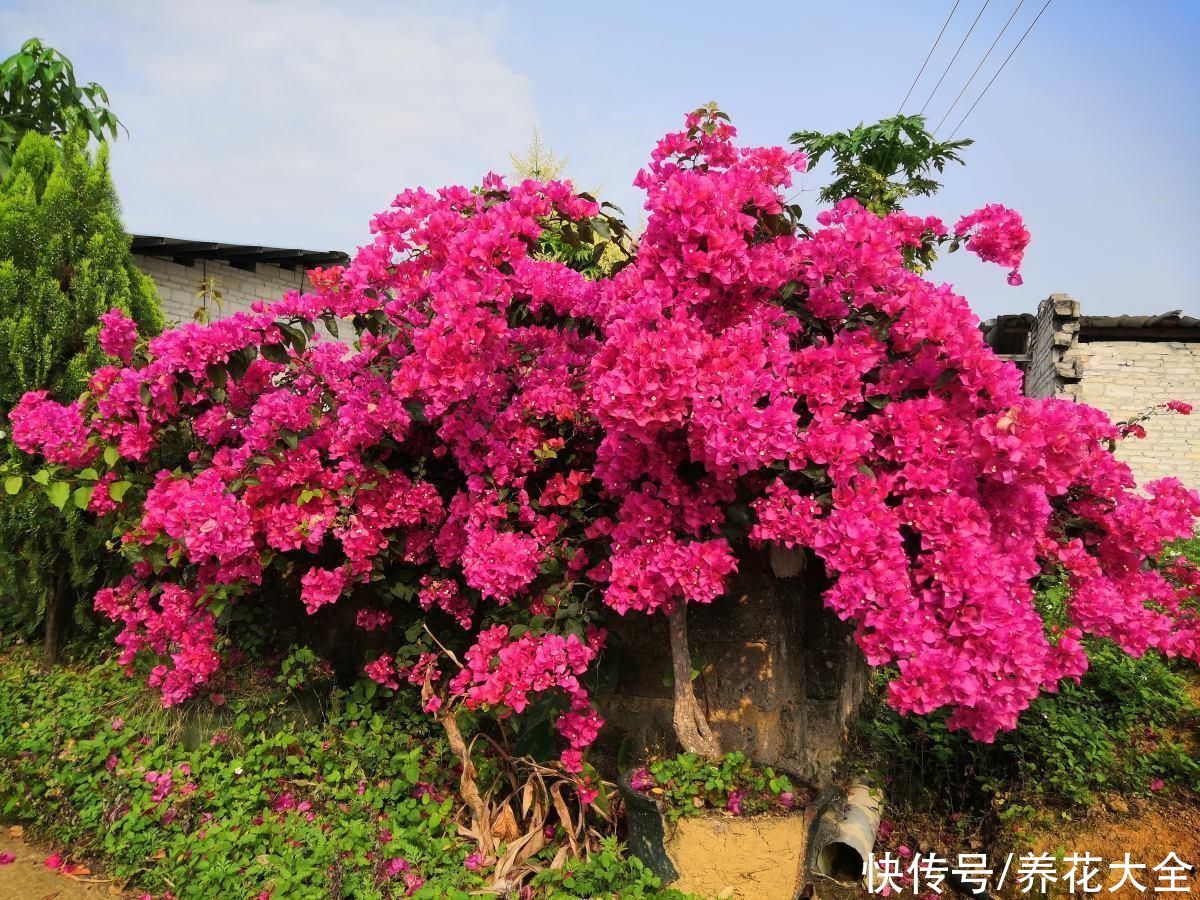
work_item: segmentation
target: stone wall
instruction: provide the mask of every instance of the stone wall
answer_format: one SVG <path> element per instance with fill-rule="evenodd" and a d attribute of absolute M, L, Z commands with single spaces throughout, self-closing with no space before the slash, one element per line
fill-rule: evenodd
<path fill-rule="evenodd" d="M 1153 417 L 1146 425 L 1146 439 L 1128 438 L 1120 443 L 1116 456 L 1129 464 L 1139 483 L 1167 476 L 1178 477 L 1191 487 L 1200 489 L 1200 337 L 1192 325 L 1166 331 L 1116 317 L 1089 317 L 1081 315 L 1080 303 L 1064 294 L 1053 294 L 1040 304 L 1029 334 L 1025 374 L 1025 394 L 1035 397 L 1065 397 L 1103 409 L 1115 421 L 1123 421 L 1174 398 L 1197 406 L 1197 412 L 1189 417 L 1164 412 Z"/>
<path fill-rule="evenodd" d="M 1076 345 L 1072 354 L 1081 374 L 1080 381 L 1063 389 L 1066 395 L 1104 410 L 1115 421 L 1124 420 L 1166 400 L 1177 399 L 1193 404 L 1198 411 L 1189 416 L 1167 413 L 1156 415 L 1145 425 L 1146 439 L 1128 438 L 1118 446 L 1117 456 L 1129 464 L 1140 483 L 1157 478 L 1175 476 L 1191 487 L 1200 489 L 1200 342 L 1152 341 L 1092 341 Z"/>
<path fill-rule="evenodd" d="M 1040 304 L 1029 335 L 1025 368 L 1024 390 L 1027 396 L 1043 398 L 1059 395 L 1065 381 L 1075 381 L 1076 375 L 1073 362 L 1064 358 L 1066 352 L 1075 344 L 1079 328 L 1080 304 L 1065 294 L 1055 294 Z"/>
<path fill-rule="evenodd" d="M 254 271 L 235 267 L 224 261 L 210 260 L 197 260 L 190 266 L 157 257 L 135 254 L 134 261 L 138 268 L 151 277 L 157 285 L 167 323 L 191 322 L 200 303 L 196 296 L 204 277 L 216 277 L 216 288 L 223 293 L 223 309 L 210 309 L 210 317 L 215 320 L 242 310 L 249 310 L 253 302 L 260 299 L 277 299 L 290 290 L 307 290 L 311 287 L 303 268 L 287 269 L 280 266 L 260 263 L 254 265 Z"/>

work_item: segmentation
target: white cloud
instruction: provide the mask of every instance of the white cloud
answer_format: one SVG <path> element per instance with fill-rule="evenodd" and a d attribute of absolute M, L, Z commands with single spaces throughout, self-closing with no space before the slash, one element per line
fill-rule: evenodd
<path fill-rule="evenodd" d="M 466 19 L 393 4 L 354 9 L 329 3 L 244 0 L 167 3 L 130 2 L 102 5 L 29 1 L 0 15 L 0 34 L 37 34 L 72 57 L 81 79 L 98 81 L 108 87 L 114 109 L 131 132 L 112 147 L 114 172 L 130 230 L 206 239 L 349 249 L 368 238 L 368 220 L 406 186 L 471 183 L 526 143 L 536 120 L 529 81 L 503 63 L 495 48 L 503 27 L 497 20 Z"/>

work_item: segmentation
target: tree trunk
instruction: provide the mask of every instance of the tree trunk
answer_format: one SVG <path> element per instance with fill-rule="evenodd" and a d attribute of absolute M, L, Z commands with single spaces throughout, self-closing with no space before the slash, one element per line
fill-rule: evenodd
<path fill-rule="evenodd" d="M 66 560 L 61 560 L 56 574 L 53 592 L 48 600 L 45 617 L 44 633 L 44 663 L 48 668 L 56 665 L 59 659 L 63 637 L 71 611 L 68 568 Z"/>
<path fill-rule="evenodd" d="M 685 751 L 695 753 L 706 758 L 713 759 L 720 755 L 720 748 L 694 692 L 691 675 L 692 665 L 687 629 L 686 603 L 680 602 L 669 618 L 670 641 L 673 670 L 674 704 L 673 722 L 678 740 Z"/>

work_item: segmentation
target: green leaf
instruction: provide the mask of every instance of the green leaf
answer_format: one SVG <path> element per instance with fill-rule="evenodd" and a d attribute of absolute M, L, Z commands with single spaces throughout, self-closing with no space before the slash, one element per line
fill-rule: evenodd
<path fill-rule="evenodd" d="M 33 481 L 44 486 L 49 484 L 50 472 L 46 469 L 41 469 L 31 477 Z"/>
<path fill-rule="evenodd" d="M 240 381 L 246 372 L 249 366 L 254 360 L 257 354 L 256 348 L 252 347 L 246 347 L 231 354 L 227 364 L 228 371 L 235 381 Z"/>
<path fill-rule="evenodd" d="M 6 493 L 11 496 L 19 493 L 23 484 L 23 477 L 19 475 L 14 475 L 6 478 L 4 482 L 4 488 Z"/>
<path fill-rule="evenodd" d="M 269 344 L 263 346 L 261 351 L 264 358 L 271 362 L 284 365 L 288 364 L 290 360 L 289 355 L 284 347 L 280 344 Z"/>
<path fill-rule="evenodd" d="M 73 494 L 73 500 L 76 507 L 81 510 L 85 510 L 89 503 L 95 487 L 89 484 L 88 486 L 82 486 L 76 489 Z"/>
<path fill-rule="evenodd" d="M 106 465 L 111 468 L 115 466 L 120 459 L 120 455 L 119 451 L 116 447 L 110 446 L 104 450 L 103 458 Z"/>
<path fill-rule="evenodd" d="M 276 323 L 276 326 L 279 330 L 291 344 L 297 355 L 303 353 L 306 343 L 305 335 L 299 330 L 292 326 L 282 323 Z"/>
<path fill-rule="evenodd" d="M 117 481 L 110 485 L 108 489 L 109 495 L 112 500 L 116 502 L 120 503 L 131 485 L 130 481 Z"/>
<path fill-rule="evenodd" d="M 57 509 L 62 510 L 70 496 L 70 487 L 68 483 L 64 482 L 55 482 L 48 487 L 48 497 L 50 501 Z"/>

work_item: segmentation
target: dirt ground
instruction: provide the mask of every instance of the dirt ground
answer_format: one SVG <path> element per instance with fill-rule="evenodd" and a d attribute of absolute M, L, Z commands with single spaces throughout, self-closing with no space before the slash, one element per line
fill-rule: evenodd
<path fill-rule="evenodd" d="M 27 842 L 19 830 L 3 826 L 0 830 L 0 854 L 13 853 L 16 859 L 11 863 L 0 867 L 0 897 L 4 900 L 93 900 L 126 896 L 122 886 L 110 880 L 91 874 L 65 875 L 45 867 L 45 860 L 54 850 L 38 844 Z"/>
<path fill-rule="evenodd" d="M 1036 852 L 1057 853 L 1061 848 L 1067 855 L 1088 853 L 1108 862 L 1123 862 L 1127 853 L 1131 863 L 1145 863 L 1147 868 L 1131 872 L 1146 887 L 1146 893 L 1154 894 L 1164 873 L 1152 871 L 1172 853 L 1193 868 L 1190 879 L 1177 883 L 1189 887 L 1193 896 L 1200 892 L 1200 879 L 1196 876 L 1200 863 L 1200 804 L 1165 801 L 1140 801 L 1128 807 L 1121 803 L 1099 815 L 1066 828 L 1060 833 L 1045 834 L 1037 841 Z M 1109 889 L 1120 880 L 1122 873 L 1108 870 L 1102 884 Z M 1112 896 L 1132 896 L 1143 894 L 1127 884 Z"/>

